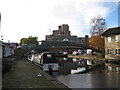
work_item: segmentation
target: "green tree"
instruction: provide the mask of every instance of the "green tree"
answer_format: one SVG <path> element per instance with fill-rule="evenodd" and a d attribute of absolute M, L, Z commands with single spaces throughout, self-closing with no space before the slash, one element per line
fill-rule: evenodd
<path fill-rule="evenodd" d="M 20 41 L 20 45 L 29 44 L 34 44 L 38 45 L 38 40 L 37 42 L 38 37 L 34 37 L 30 36 L 27 38 L 22 38 Z"/>

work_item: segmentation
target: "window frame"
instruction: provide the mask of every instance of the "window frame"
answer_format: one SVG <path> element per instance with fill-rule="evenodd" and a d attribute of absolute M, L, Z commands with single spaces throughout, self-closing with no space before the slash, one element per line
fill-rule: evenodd
<path fill-rule="evenodd" d="M 111 36 L 107 37 L 107 42 L 111 42 L 112 40 Z"/>
<path fill-rule="evenodd" d="M 116 55 L 120 55 L 120 49 L 117 48 L 116 51 Z"/>
<path fill-rule="evenodd" d="M 117 43 L 120 39 L 119 40 L 120 36 L 120 35 L 115 35 L 115 40 Z"/>
<path fill-rule="evenodd" d="M 112 49 L 108 49 L 108 55 L 111 55 L 112 53 Z"/>

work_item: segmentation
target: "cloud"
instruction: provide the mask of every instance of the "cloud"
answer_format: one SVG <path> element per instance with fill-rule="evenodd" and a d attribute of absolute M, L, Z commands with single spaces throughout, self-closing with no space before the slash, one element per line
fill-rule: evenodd
<path fill-rule="evenodd" d="M 70 25 L 72 33 L 79 36 L 84 35 L 82 32 L 84 29 L 88 29 L 91 18 L 95 17 L 99 15 L 100 15 L 104 18 L 108 16 L 108 15 L 111 11 L 111 9 L 112 8 L 103 6 L 103 2 L 100 2 L 100 0 L 97 0 L 97 3 L 96 0 L 89 1 L 87 0 L 79 0 L 81 1 L 75 0 L 70 0 L 67 2 L 62 0 L 61 2 L 57 2 L 56 4 L 51 7 L 53 7 L 52 10 L 52 14 L 56 17 L 61 20 L 68 21 L 69 26 Z"/>
<path fill-rule="evenodd" d="M 39 37 L 39 40 L 44 40 L 46 35 L 50 34 L 50 30 L 48 29 L 54 30 L 58 29 L 58 25 L 64 24 L 68 24 L 70 28 L 72 35 L 84 36 L 85 34 L 89 34 L 89 22 L 91 18 L 95 16 L 100 15 L 105 18 L 106 17 L 112 12 L 110 7 L 106 7 L 106 6 L 102 4 L 106 1 L 110 2 L 109 1 L 111 0 L 69 0 L 3 0 L 0 4 L 0 9 L 2 17 L 2 27 L 1 25 L 2 34 L 4 37 L 5 41 L 12 40 L 10 41 L 15 41 L 19 42 L 20 39 L 24 37 L 27 37 L 31 35 Z M 119 0 L 114 0 L 117 1 Z"/>

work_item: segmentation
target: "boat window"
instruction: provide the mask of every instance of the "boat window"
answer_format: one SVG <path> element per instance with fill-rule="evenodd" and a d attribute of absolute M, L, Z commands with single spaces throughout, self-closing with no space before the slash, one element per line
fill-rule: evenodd
<path fill-rule="evenodd" d="M 43 63 L 57 63 L 58 62 L 53 54 L 44 54 L 43 57 Z"/>
<path fill-rule="evenodd" d="M 51 54 L 47 54 L 47 57 L 50 58 L 52 57 Z"/>

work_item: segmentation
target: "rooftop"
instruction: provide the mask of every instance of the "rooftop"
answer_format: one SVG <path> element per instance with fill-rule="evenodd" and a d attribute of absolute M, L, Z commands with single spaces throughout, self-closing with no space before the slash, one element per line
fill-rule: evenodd
<path fill-rule="evenodd" d="M 101 34 L 101 36 L 113 35 L 120 34 L 120 27 L 113 27 L 115 28 L 110 28 L 106 30 L 106 31 Z"/>

